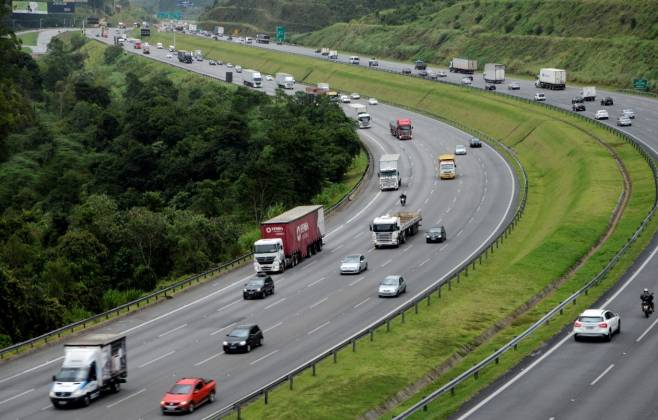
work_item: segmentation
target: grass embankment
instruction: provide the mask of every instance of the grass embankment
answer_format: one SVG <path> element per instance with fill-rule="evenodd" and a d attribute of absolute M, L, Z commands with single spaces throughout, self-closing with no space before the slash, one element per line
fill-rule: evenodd
<path fill-rule="evenodd" d="M 270 403 L 266 409 L 262 403 L 253 404 L 242 412 L 243 418 L 347 418 L 356 416 L 382 404 L 403 388 L 416 382 L 437 367 L 475 347 L 479 337 L 496 323 L 501 321 L 560 278 L 585 255 L 604 234 L 622 189 L 621 173 L 610 153 L 596 139 L 607 142 L 622 158 L 632 181 L 632 195 L 617 228 L 609 239 L 576 274 L 529 312 L 469 356 L 468 360 L 440 377 L 440 381 L 451 377 L 531 323 L 537 316 L 588 281 L 608 260 L 637 227 L 653 204 L 654 188 L 651 173 L 643 159 L 627 144 L 607 131 L 568 115 L 501 96 L 351 67 L 191 37 L 178 37 L 177 42 L 180 49 L 202 49 L 210 58 L 219 58 L 270 73 L 285 71 L 294 74 L 297 80 L 313 83 L 323 81 L 346 92 L 354 90 L 433 115 L 457 121 L 499 139 L 514 149 L 528 171 L 530 189 L 526 213 L 517 228 L 498 250 L 464 280 L 466 284 L 444 293 L 439 304 L 422 307 L 418 316 L 409 315 L 404 326 L 395 324 L 391 332 L 376 331 L 374 343 L 360 341 L 356 354 L 348 350 L 340 352 L 336 366 L 329 360 L 318 365 L 318 377 L 306 373 L 295 379 L 295 392 L 282 386 L 270 394 Z M 570 312 L 521 347 L 533 348 L 572 318 Z M 617 269 L 616 275 L 629 265 L 640 248 L 639 244 Z M 508 367 L 526 353 L 518 352 L 506 362 Z M 573 310 L 582 310 L 584 299 Z"/>
<path fill-rule="evenodd" d="M 35 32 L 28 32 L 17 35 L 17 36 L 21 41 L 24 46 L 36 46 L 37 44 L 38 32 L 34 31 Z"/>

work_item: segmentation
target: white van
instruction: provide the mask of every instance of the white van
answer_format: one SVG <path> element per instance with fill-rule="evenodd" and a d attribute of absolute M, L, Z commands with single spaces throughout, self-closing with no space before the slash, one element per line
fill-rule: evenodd
<path fill-rule="evenodd" d="M 360 60 L 358 56 L 350 56 L 349 61 L 350 65 L 351 64 L 359 65 L 360 64 Z"/>
<path fill-rule="evenodd" d="M 163 44 L 160 42 L 159 41 L 156 45 L 157 49 L 163 49 Z"/>

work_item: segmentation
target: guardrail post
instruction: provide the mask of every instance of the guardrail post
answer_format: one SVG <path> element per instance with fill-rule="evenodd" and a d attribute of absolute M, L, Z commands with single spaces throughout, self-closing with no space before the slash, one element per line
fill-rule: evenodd
<path fill-rule="evenodd" d="M 431 303 L 431 293 L 427 295 L 427 305 L 428 307 Z"/>
<path fill-rule="evenodd" d="M 355 352 L 356 352 L 356 339 L 353 339 L 352 342 L 352 351 Z"/>
<path fill-rule="evenodd" d="M 386 328 L 387 332 L 390 332 L 390 320 L 387 320 L 386 323 Z"/>
<path fill-rule="evenodd" d="M 441 285 L 439 285 L 438 288 L 438 298 L 441 298 Z"/>
<path fill-rule="evenodd" d="M 333 352 L 333 362 L 336 363 L 337 363 L 337 353 L 335 349 Z"/>
<path fill-rule="evenodd" d="M 449 278 L 448 281 L 448 289 L 451 290 L 451 278 Z"/>
<path fill-rule="evenodd" d="M 453 386 L 450 390 L 451 396 L 454 396 L 455 394 L 455 389 Z"/>
<path fill-rule="evenodd" d="M 414 306 L 415 312 L 415 314 L 418 314 L 418 303 L 416 302 Z"/>
<path fill-rule="evenodd" d="M 495 364 L 499 364 L 499 359 L 497 356 L 495 359 Z"/>
<path fill-rule="evenodd" d="M 292 390 L 293 390 L 293 375 L 289 375 L 288 380 L 289 378 L 289 389 Z"/>
<path fill-rule="evenodd" d="M 405 312 L 403 311 L 402 310 L 400 314 L 401 316 L 401 322 L 404 323 L 405 321 Z"/>
<path fill-rule="evenodd" d="M 560 315 L 563 315 L 563 308 L 560 308 L 560 312 L 559 310 Z"/>
<path fill-rule="evenodd" d="M 268 397 L 269 393 L 266 389 L 264 392 L 264 404 L 267 405 L 268 403 Z"/>
<path fill-rule="evenodd" d="M 477 380 L 479 376 L 479 371 L 475 371 L 474 374 L 474 379 L 475 379 Z"/>
<path fill-rule="evenodd" d="M 236 404 L 235 408 L 237 412 L 237 419 L 239 420 L 243 419 L 241 417 L 241 408 L 239 404 Z"/>
<path fill-rule="evenodd" d="M 370 338 L 371 343 L 373 340 L 374 342 L 374 332 L 371 328 L 369 332 Z"/>
<path fill-rule="evenodd" d="M 316 376 L 316 364 L 314 364 L 316 363 L 312 364 L 312 376 Z"/>

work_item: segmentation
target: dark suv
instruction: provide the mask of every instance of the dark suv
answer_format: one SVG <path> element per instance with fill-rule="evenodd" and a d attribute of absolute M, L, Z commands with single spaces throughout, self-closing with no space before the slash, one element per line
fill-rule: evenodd
<path fill-rule="evenodd" d="M 257 297 L 264 298 L 268 296 L 274 294 L 274 283 L 270 275 L 260 275 L 252 278 L 247 282 L 243 291 L 243 299 L 249 299 Z"/>
<path fill-rule="evenodd" d="M 572 104 L 582 103 L 584 102 L 584 98 L 580 96 L 575 96 L 577 97 L 572 98 Z"/>
<path fill-rule="evenodd" d="M 229 353 L 237 351 L 241 351 L 250 352 L 252 348 L 262 345 L 263 337 L 262 330 L 257 325 L 254 324 L 250 325 L 244 325 L 236 327 L 227 335 L 223 344 L 223 349 L 225 353 Z"/>
<path fill-rule="evenodd" d="M 614 104 L 613 99 L 614 98 L 608 97 L 604 97 L 600 102 L 602 106 L 611 106 Z"/>
<path fill-rule="evenodd" d="M 426 234 L 426 243 L 439 242 L 444 242 L 447 238 L 446 231 L 444 226 L 436 226 L 438 227 L 433 227 L 428 230 Z"/>
<path fill-rule="evenodd" d="M 495 91 L 496 89 L 496 88 L 495 84 L 489 84 L 485 85 L 485 90 L 491 91 Z"/>
<path fill-rule="evenodd" d="M 584 103 L 573 103 L 572 106 L 572 110 L 576 112 L 582 111 L 586 111 L 586 107 L 585 107 Z"/>

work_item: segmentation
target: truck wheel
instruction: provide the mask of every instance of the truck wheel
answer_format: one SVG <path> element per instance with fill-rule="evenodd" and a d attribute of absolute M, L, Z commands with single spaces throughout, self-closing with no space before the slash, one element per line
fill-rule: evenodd
<path fill-rule="evenodd" d="M 112 392 L 117 393 L 119 392 L 121 388 L 121 383 L 117 381 L 113 383 L 112 388 Z"/>
<path fill-rule="evenodd" d="M 90 399 L 89 394 L 85 395 L 85 396 L 82 401 L 83 406 L 87 407 L 88 406 L 90 405 Z"/>

